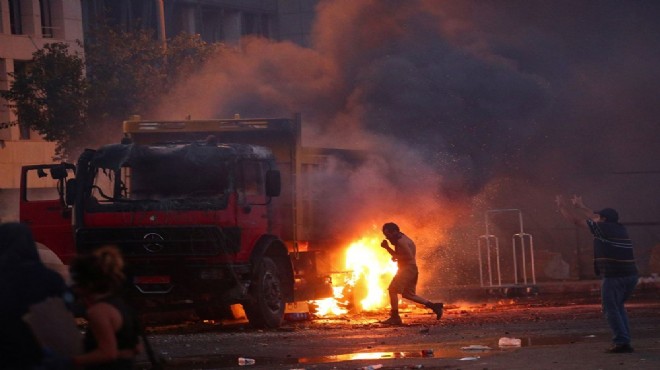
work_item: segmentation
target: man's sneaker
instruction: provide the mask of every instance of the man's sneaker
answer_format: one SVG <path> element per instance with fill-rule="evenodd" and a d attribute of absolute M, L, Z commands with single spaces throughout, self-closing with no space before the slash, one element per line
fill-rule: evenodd
<path fill-rule="evenodd" d="M 380 322 L 381 324 L 392 325 L 401 325 L 403 324 L 401 319 L 400 316 L 390 316 L 388 319 Z"/>
<path fill-rule="evenodd" d="M 634 349 L 629 345 L 631 344 L 617 344 L 610 348 L 611 349 L 606 350 L 606 353 L 630 353 L 634 352 Z"/>
<path fill-rule="evenodd" d="M 433 309 L 432 310 L 436 315 L 436 319 L 439 320 L 442 318 L 443 314 L 443 303 L 433 303 L 429 308 Z"/>

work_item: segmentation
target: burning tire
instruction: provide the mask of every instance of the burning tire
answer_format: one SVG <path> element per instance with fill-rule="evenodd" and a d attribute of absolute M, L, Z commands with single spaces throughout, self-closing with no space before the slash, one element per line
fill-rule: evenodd
<path fill-rule="evenodd" d="M 282 291 L 282 279 L 280 275 L 280 270 L 275 262 L 269 257 L 263 257 L 255 270 L 255 274 L 250 289 L 250 299 L 244 306 L 247 317 L 250 323 L 255 327 L 276 328 L 280 326 L 282 321 L 285 307 L 284 297 Z"/>

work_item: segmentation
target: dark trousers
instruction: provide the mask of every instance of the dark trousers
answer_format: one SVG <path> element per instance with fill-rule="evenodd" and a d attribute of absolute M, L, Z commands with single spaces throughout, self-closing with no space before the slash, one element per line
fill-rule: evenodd
<path fill-rule="evenodd" d="M 627 315 L 624 304 L 631 295 L 638 281 L 638 276 L 629 276 L 627 277 L 606 277 L 602 279 L 601 294 L 603 311 L 613 334 L 613 343 L 619 345 L 630 344 L 631 339 Z"/>

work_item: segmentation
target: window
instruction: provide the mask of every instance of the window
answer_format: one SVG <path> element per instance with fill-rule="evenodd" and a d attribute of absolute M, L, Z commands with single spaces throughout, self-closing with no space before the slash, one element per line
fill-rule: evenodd
<path fill-rule="evenodd" d="M 261 162 L 255 161 L 243 161 L 242 166 L 243 184 L 246 195 L 264 195 L 264 184 L 263 173 L 261 165 Z"/>
<path fill-rule="evenodd" d="M 8 103 L 6 100 L 0 97 L 0 149 L 4 148 L 4 143 L 2 140 L 10 138 L 9 130 L 2 130 L 9 128 L 11 124 L 10 122 L 10 116 L 8 106 L 7 108 Z M 8 61 L 6 59 L 0 58 L 0 90 L 6 90 L 8 85 L 7 76 L 7 65 Z M 2 25 L 0 21 L 0 26 Z"/>
<path fill-rule="evenodd" d="M 9 6 L 10 26 L 12 34 L 23 34 L 22 25 L 21 2 L 22 0 L 9 0 Z"/>
<path fill-rule="evenodd" d="M 166 146 L 142 147 L 138 150 L 131 151 L 128 165 L 130 166 L 130 190 L 132 199 L 194 199 L 223 198 L 227 194 L 230 186 L 230 163 L 212 148 L 197 145 L 181 146 L 172 145 Z"/>
<path fill-rule="evenodd" d="M 223 13 L 212 8 L 203 8 L 201 12 L 201 24 L 202 30 L 201 34 L 205 42 L 217 42 L 222 40 L 223 34 Z"/>
<path fill-rule="evenodd" d="M 30 127 L 26 124 L 21 121 L 19 116 L 18 118 L 19 122 L 19 140 L 29 140 L 31 136 L 30 133 Z M 14 60 L 14 74 L 18 75 L 19 74 L 25 73 L 28 66 L 31 61 L 26 61 Z"/>
<path fill-rule="evenodd" d="M 269 23 L 268 16 L 264 14 L 250 13 L 243 13 L 242 30 L 242 35 L 250 35 L 262 37 L 269 37 Z"/>
<path fill-rule="evenodd" d="M 266 204 L 264 171 L 264 163 L 256 160 L 246 160 L 241 162 L 240 168 L 241 170 L 241 186 L 238 188 L 242 199 L 249 205 Z"/>
<path fill-rule="evenodd" d="M 60 198 L 60 191 L 64 191 L 64 183 L 65 179 L 60 182 L 52 177 L 53 171 L 52 167 L 43 166 L 38 168 L 31 168 L 26 170 L 26 185 L 25 200 L 30 201 L 52 200 L 56 200 Z M 73 169 L 70 167 L 63 167 L 67 174 L 67 178 L 73 178 L 74 176 Z"/>
<path fill-rule="evenodd" d="M 52 38 L 54 33 L 53 30 L 51 9 L 52 9 L 50 0 L 40 0 L 39 2 L 41 14 L 41 18 L 42 36 L 45 38 Z"/>

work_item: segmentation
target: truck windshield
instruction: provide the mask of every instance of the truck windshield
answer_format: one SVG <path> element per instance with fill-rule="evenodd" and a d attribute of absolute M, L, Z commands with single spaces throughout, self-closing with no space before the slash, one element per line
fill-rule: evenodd
<path fill-rule="evenodd" d="M 95 162 L 97 170 L 91 195 L 100 203 L 132 202 L 147 201 L 155 202 L 172 201 L 194 203 L 204 200 L 208 201 L 224 199 L 229 192 L 232 183 L 231 170 L 231 161 L 216 148 L 208 147 L 187 146 L 151 147 L 139 147 L 130 148 L 119 155 L 120 161 L 106 161 L 108 153 L 100 153 Z"/>
<path fill-rule="evenodd" d="M 176 170 L 171 164 L 144 166 L 124 167 L 123 171 L 128 179 L 129 187 L 128 192 L 130 199 L 175 199 L 198 198 L 215 197 L 224 195 L 229 190 L 229 173 L 226 161 L 207 166 L 197 166 L 190 164 L 183 166 L 176 166 Z"/>

